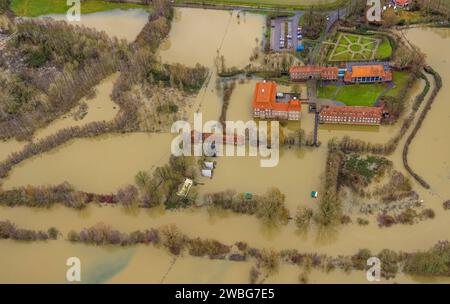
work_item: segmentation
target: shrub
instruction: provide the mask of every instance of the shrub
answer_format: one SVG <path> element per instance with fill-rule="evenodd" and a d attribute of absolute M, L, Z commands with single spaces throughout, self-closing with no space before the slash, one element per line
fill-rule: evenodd
<path fill-rule="evenodd" d="M 296 226 L 300 229 L 304 229 L 308 227 L 309 227 L 311 219 L 312 219 L 313 215 L 313 211 L 309 208 L 305 207 L 301 207 L 299 206 L 296 213 L 295 220 Z"/>
<path fill-rule="evenodd" d="M 408 274 L 414 275 L 427 276 L 450 276 L 450 246 L 447 240 L 446 242 L 440 242 L 431 249 L 425 252 L 419 252 L 412 254 L 408 255 L 404 267 L 404 272 Z"/>
<path fill-rule="evenodd" d="M 389 227 L 395 224 L 396 223 L 396 219 L 392 216 L 386 213 L 381 213 L 377 218 L 378 222 L 380 227 Z"/>
<path fill-rule="evenodd" d="M 360 249 L 357 254 L 356 254 L 351 257 L 351 259 L 353 263 L 353 267 L 358 270 L 363 270 L 367 268 L 367 261 L 372 255 L 369 249 Z"/>
<path fill-rule="evenodd" d="M 399 269 L 398 265 L 399 259 L 399 257 L 397 253 L 391 250 L 385 249 L 378 254 L 378 258 L 380 259 L 381 263 L 381 276 L 387 279 L 390 279 L 395 277 Z"/>
<path fill-rule="evenodd" d="M 365 226 L 369 224 L 369 221 L 366 219 L 361 218 L 357 218 L 357 221 L 358 225 Z"/>
<path fill-rule="evenodd" d="M 56 240 L 57 239 L 59 234 L 59 230 L 54 227 L 52 227 L 48 229 L 48 232 L 49 238 Z"/>
<path fill-rule="evenodd" d="M 449 210 L 450 208 L 450 200 L 448 200 L 443 203 L 443 207 L 445 210 Z"/>
<path fill-rule="evenodd" d="M 169 226 L 165 226 L 160 230 L 161 240 L 162 245 L 167 248 L 170 252 L 171 253 L 175 255 L 179 255 L 185 246 L 186 244 L 186 238 L 179 230 L 175 225 L 167 225 Z"/>

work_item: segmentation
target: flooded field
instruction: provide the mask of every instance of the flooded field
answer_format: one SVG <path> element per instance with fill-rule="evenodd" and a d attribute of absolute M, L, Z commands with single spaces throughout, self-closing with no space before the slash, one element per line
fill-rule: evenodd
<path fill-rule="evenodd" d="M 127 10 L 117 9 L 115 10 L 87 14 L 83 14 L 80 21 L 73 21 L 72 24 L 94 28 L 99 31 L 103 31 L 111 37 L 116 37 L 119 39 L 124 39 L 132 43 L 147 22 L 148 18 L 148 13 L 142 9 L 131 9 Z M 44 17 L 50 17 L 57 20 L 66 20 L 66 15 L 61 15 L 58 14 L 54 15 L 49 15 Z M 119 18 L 121 22 L 117 22 Z"/>
<path fill-rule="evenodd" d="M 450 134 L 448 131 L 450 128 L 450 59 L 450 43 L 447 42 L 450 37 L 450 31 L 446 29 L 424 28 L 410 29 L 406 33 L 407 37 L 423 51 L 427 56 L 427 62 L 441 75 L 443 82 L 443 87 L 439 95 L 436 99 L 431 110 L 411 146 L 409 160 L 419 175 L 423 176 L 430 184 L 433 192 L 437 193 L 443 200 L 450 199 Z"/>
<path fill-rule="evenodd" d="M 14 139 L 9 139 L 11 140 L 4 141 L 0 141 L 0 160 L 2 160 L 6 158 L 7 156 L 13 152 L 20 151 L 23 147 L 25 144 L 25 142 L 20 142 Z"/>
<path fill-rule="evenodd" d="M 92 98 L 84 98 L 80 101 L 87 104 L 86 115 L 81 119 L 75 119 L 74 114 L 80 110 L 76 107 L 62 117 L 59 118 L 46 127 L 37 131 L 34 136 L 33 140 L 38 140 L 55 133 L 64 128 L 75 126 L 82 126 L 95 121 L 110 121 L 118 114 L 118 106 L 114 103 L 110 97 L 114 83 L 118 77 L 118 73 L 103 80 L 99 85 L 94 88 L 95 93 Z"/>
<path fill-rule="evenodd" d="M 450 35 L 450 30 L 412 29 L 405 34 L 426 53 L 428 62 L 442 74 L 444 86 L 410 150 L 410 163 L 432 186 L 431 192 L 424 190 L 414 183 L 416 190 L 427 206 L 435 210 L 436 218 L 413 226 L 402 225 L 381 229 L 372 221 L 368 226 L 346 225 L 335 231 L 320 231 L 314 227 L 308 233 L 300 233 L 292 223 L 284 227 L 266 228 L 254 217 L 222 212 L 209 213 L 204 208 L 173 211 L 159 209 L 126 211 L 119 207 L 93 205 L 79 212 L 59 206 L 43 210 L 28 208 L 0 208 L 0 218 L 11 220 L 23 228 L 44 229 L 54 225 L 65 234 L 73 229 L 78 230 L 102 222 L 124 232 L 175 223 L 186 235 L 217 239 L 228 244 L 241 240 L 255 247 L 294 248 L 302 252 L 317 252 L 331 255 L 352 254 L 361 248 L 368 248 L 375 252 L 385 248 L 412 251 L 428 248 L 439 240 L 450 239 L 448 227 L 450 212 L 443 211 L 442 200 L 450 198 L 449 154 L 450 140 L 448 133 L 449 115 L 450 80 L 446 72 L 450 68 L 449 45 L 444 37 Z M 102 248 L 71 244 L 62 240 L 53 242 L 29 244 L 5 241 L 0 243 L 0 282 L 65 282 L 65 260 L 70 256 L 78 256 L 83 260 L 84 282 L 137 283 L 180 283 L 184 282 L 215 283 L 248 282 L 248 273 L 252 264 L 210 260 L 185 256 L 178 259 L 170 269 L 174 259 L 163 250 L 142 246 L 127 248 Z M 26 185 L 54 184 L 67 181 L 84 191 L 110 193 L 133 181 L 138 170 L 150 170 L 167 162 L 170 155 L 171 134 L 138 134 L 101 136 L 96 139 L 80 139 L 72 141 L 52 151 L 25 161 L 14 169 L 8 178 L 2 181 L 5 189 Z M 159 53 L 163 61 L 194 65 L 198 62 L 211 68 L 210 80 L 196 97 L 194 110 L 203 113 L 204 121 L 219 118 L 222 103 L 221 96 L 217 90 L 214 60 L 217 50 L 225 56 L 227 65 L 241 67 L 246 64 L 256 44 L 256 39 L 262 40 L 264 25 L 263 16 L 213 10 L 177 9 L 175 19 L 169 39 Z M 292 215 L 300 204 L 316 208 L 317 201 L 310 198 L 310 191 L 320 189 L 326 157 L 326 141 L 335 136 L 349 136 L 382 143 L 394 136 L 400 125 L 385 127 L 339 127 L 321 126 L 319 136 L 322 146 L 316 149 L 286 149 L 282 151 L 279 165 L 274 168 L 261 168 L 257 157 L 223 157 L 217 159 L 218 166 L 213 179 L 203 179 L 204 185 L 198 187 L 199 194 L 230 189 L 259 193 L 274 185 L 286 194 L 286 203 Z M 237 84 L 231 98 L 226 119 L 248 121 L 251 117 L 251 100 L 256 79 Z M 113 78 L 98 85 L 96 98 L 87 101 L 90 113 L 80 123 L 98 119 L 107 120 L 116 114 L 109 98 Z M 336 283 L 365 282 L 365 273 L 354 272 L 349 275 L 338 271 L 328 274 L 313 271 L 309 276 L 310 283 L 332 282 Z M 283 264 L 278 273 L 267 279 L 267 283 L 297 283 L 301 269 Z M 288 128 L 303 128 L 307 133 L 312 130 L 313 118 L 304 107 L 301 122 Z M 20 143 L 10 142 L 0 143 L 0 159 L 10 151 L 20 148 Z M 61 120 L 38 132 L 38 136 L 49 135 L 69 121 Z M 403 171 L 399 148 L 391 158 L 396 169 Z M 429 282 L 419 278 L 398 276 L 394 282 Z M 409 98 L 413 98 L 423 89 L 423 83 L 417 83 Z M 434 48 L 438 43 L 449 50 L 445 53 Z M 46 269 L 31 266 L 35 262 L 50 266 Z"/>
<path fill-rule="evenodd" d="M 56 184 L 66 181 L 85 191 L 103 193 L 111 193 L 117 191 L 120 187 L 134 182 L 134 177 L 139 170 L 149 169 L 154 165 L 163 165 L 170 158 L 170 143 L 173 137 L 169 134 L 151 134 L 137 133 L 128 135 L 107 135 L 94 139 L 82 139 L 71 141 L 49 152 L 31 159 L 18 166 L 4 182 L 3 187 L 5 189 L 22 185 L 35 185 Z M 161 147 L 157 151 L 155 147 Z"/>

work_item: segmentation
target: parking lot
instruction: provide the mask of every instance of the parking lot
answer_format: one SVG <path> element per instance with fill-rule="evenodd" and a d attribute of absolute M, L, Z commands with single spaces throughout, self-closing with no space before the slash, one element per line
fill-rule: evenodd
<path fill-rule="evenodd" d="M 270 42 L 271 50 L 278 52 L 281 51 L 296 49 L 300 39 L 303 37 L 299 35 L 298 24 L 302 13 L 299 13 L 294 16 L 287 18 L 286 17 L 273 19 L 271 22 L 271 38 Z"/>

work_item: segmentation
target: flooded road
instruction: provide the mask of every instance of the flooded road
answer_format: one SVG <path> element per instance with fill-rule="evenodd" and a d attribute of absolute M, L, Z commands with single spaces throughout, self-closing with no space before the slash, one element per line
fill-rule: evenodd
<path fill-rule="evenodd" d="M 174 223 L 187 235 L 216 239 L 228 244 L 241 240 L 255 247 L 269 247 L 278 249 L 295 248 L 302 252 L 317 252 L 332 255 L 353 254 L 361 248 L 370 248 L 374 253 L 384 248 L 407 251 L 424 250 L 440 240 L 450 239 L 449 225 L 450 213 L 442 210 L 442 200 L 450 198 L 449 167 L 449 137 L 447 133 L 449 118 L 450 79 L 445 74 L 450 68 L 449 52 L 433 51 L 430 45 L 442 44 L 442 48 L 450 48 L 444 36 L 450 34 L 450 30 L 429 30 L 415 29 L 407 32 L 408 38 L 426 53 L 428 62 L 442 74 L 444 86 L 418 135 L 411 146 L 409 159 L 414 168 L 430 182 L 433 190 L 427 191 L 414 185 L 425 205 L 435 210 L 436 218 L 413 226 L 399 225 L 382 230 L 373 221 L 365 227 L 354 224 L 340 227 L 337 231 L 321 231 L 314 226 L 308 233 L 300 233 L 292 223 L 284 227 L 267 228 L 255 217 L 223 212 L 208 213 L 204 208 L 173 211 L 159 209 L 128 212 L 119 207 L 93 205 L 80 212 L 59 206 L 44 211 L 32 208 L 0 208 L 0 218 L 11 220 L 23 228 L 44 229 L 54 225 L 66 235 L 72 229 L 78 230 L 102 222 L 124 232 Z M 170 283 L 193 282 L 215 283 L 248 282 L 248 273 L 252 264 L 210 260 L 186 256 L 178 259 L 171 270 L 167 272 L 173 261 L 171 256 L 162 250 L 143 246 L 128 248 L 101 248 L 71 244 L 63 241 L 29 244 L 0 241 L 0 270 L 0 282 L 64 282 L 67 256 L 80 256 L 85 263 L 86 278 L 83 282 L 138 283 Z M 95 139 L 80 139 L 72 141 L 52 151 L 25 161 L 14 169 L 1 186 L 6 189 L 26 185 L 54 184 L 67 181 L 84 191 L 110 193 L 134 180 L 134 175 L 140 170 L 150 170 L 167 162 L 170 155 L 171 134 L 139 134 L 101 136 Z M 217 50 L 224 54 L 227 64 L 241 67 L 246 64 L 258 37 L 263 37 L 264 16 L 247 14 L 238 18 L 236 13 L 178 8 L 170 37 L 159 54 L 163 61 L 193 65 L 198 62 L 211 68 L 211 78 L 196 98 L 194 110 L 204 113 L 204 120 L 219 118 L 222 100 L 216 86 L 214 59 Z M 326 143 L 331 137 L 345 135 L 375 142 L 385 142 L 394 136 L 400 125 L 376 128 L 344 127 L 339 128 L 322 126 L 318 134 L 323 146 L 317 149 L 285 149 L 276 168 L 260 168 L 258 157 L 218 157 L 218 166 L 213 179 L 204 179 L 205 185 L 198 188 L 200 194 L 230 189 L 260 193 L 275 185 L 286 195 L 286 203 L 292 215 L 299 204 L 316 208 L 317 201 L 310 198 L 310 191 L 320 189 L 326 157 Z M 227 117 L 231 120 L 248 120 L 252 117 L 250 104 L 256 79 L 237 84 L 231 98 Z M 310 282 L 365 282 L 365 275 L 356 271 L 351 274 L 314 272 L 310 276 Z M 265 282 L 284 283 L 297 283 L 301 268 L 283 265 L 278 273 Z M 98 113 L 111 112 L 108 89 L 101 90 L 100 84 L 96 97 L 103 101 Z M 313 117 L 304 107 L 301 122 L 293 128 L 302 127 L 308 134 L 312 129 Z M 403 170 L 399 148 L 392 157 L 396 169 Z M 395 282 L 422 282 L 421 279 L 399 276 Z M 423 83 L 418 83 L 411 94 L 411 100 L 423 87 Z M 49 266 L 45 269 L 30 266 L 35 261 Z M 14 142 L 6 142 L 4 147 L 15 149 Z M 242 34 L 238 41 L 232 38 Z M 101 119 L 108 119 L 112 112 Z"/>

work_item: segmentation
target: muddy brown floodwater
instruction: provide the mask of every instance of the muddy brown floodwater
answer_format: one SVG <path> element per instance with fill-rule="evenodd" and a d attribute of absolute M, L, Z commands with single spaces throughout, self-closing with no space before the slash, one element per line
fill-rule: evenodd
<path fill-rule="evenodd" d="M 99 31 L 103 31 L 111 37 L 116 37 L 119 39 L 124 39 L 132 43 L 147 22 L 149 14 L 144 9 L 130 9 L 126 10 L 120 9 L 115 10 L 86 14 L 81 14 L 81 21 L 74 21 L 69 23 L 76 25 L 80 25 L 97 29 Z M 50 17 L 56 20 L 66 20 L 66 15 L 55 14 L 43 17 Z"/>
<path fill-rule="evenodd" d="M 380 229 L 373 221 L 369 226 L 347 225 L 333 231 L 322 231 L 313 226 L 308 233 L 299 233 L 293 224 L 269 229 L 254 217 L 224 212 L 209 213 L 204 209 L 168 211 L 162 209 L 126 211 L 119 207 L 93 205 L 80 212 L 59 206 L 42 210 L 31 208 L 0 208 L 0 218 L 10 220 L 25 228 L 41 229 L 55 226 L 65 234 L 72 229 L 77 230 L 103 222 L 123 232 L 175 223 L 187 235 L 215 239 L 230 244 L 241 239 L 256 247 L 270 247 L 278 249 L 295 248 L 302 252 L 317 252 L 331 255 L 352 254 L 361 248 L 368 248 L 375 252 L 385 248 L 412 251 L 428 248 L 438 241 L 450 238 L 448 226 L 450 212 L 443 211 L 442 200 L 450 198 L 449 167 L 449 115 L 450 79 L 446 72 L 450 69 L 449 29 L 412 29 L 405 34 L 426 53 L 428 62 L 442 74 L 444 86 L 418 135 L 411 146 L 410 163 L 432 186 L 430 191 L 424 190 L 414 182 L 415 189 L 426 206 L 435 209 L 437 218 L 411 226 L 398 225 L 388 229 Z M 251 262 L 238 263 L 183 256 L 175 260 L 163 249 L 141 246 L 130 248 L 93 247 L 73 244 L 61 240 L 53 242 L 26 244 L 8 241 L 0 241 L 0 282 L 65 282 L 65 260 L 71 256 L 81 257 L 83 265 L 83 282 L 105 282 L 118 283 L 129 282 L 176 283 L 185 282 L 214 283 L 247 282 Z M 69 181 L 81 190 L 108 193 L 116 191 L 122 185 L 133 182 L 134 175 L 140 170 L 149 170 L 166 162 L 169 158 L 171 134 L 128 134 L 102 136 L 96 139 L 78 139 L 50 152 L 30 159 L 17 166 L 3 182 L 2 187 L 6 189 L 29 184 L 36 185 Z M 236 13 L 213 10 L 178 9 L 169 39 L 160 50 L 162 61 L 193 65 L 198 62 L 212 68 L 209 81 L 196 97 L 193 110 L 204 113 L 204 120 L 219 118 L 222 98 L 215 88 L 214 58 L 217 50 L 225 56 L 228 65 L 241 67 L 246 64 L 256 42 L 255 38 L 263 39 L 264 16 L 246 13 L 238 18 Z M 326 143 L 331 137 L 347 135 L 376 142 L 386 142 L 399 129 L 399 125 L 369 129 L 356 127 L 337 128 L 321 127 L 319 135 L 322 145 L 319 149 L 283 150 L 278 167 L 261 169 L 258 158 L 248 157 L 218 158 L 218 167 L 214 179 L 203 179 L 204 185 L 198 188 L 200 194 L 227 189 L 259 193 L 274 185 L 286 194 L 286 203 L 293 213 L 299 204 L 316 208 L 317 202 L 309 197 L 311 190 L 320 189 L 326 156 Z M 251 118 L 251 99 L 256 79 L 238 83 L 231 97 L 227 119 L 246 120 Z M 361 272 L 344 273 L 337 271 L 327 274 L 314 270 L 309 276 L 310 282 L 365 283 L 365 274 Z M 282 264 L 278 273 L 268 278 L 266 282 L 285 283 L 297 283 L 301 268 Z M 301 127 L 307 132 L 312 131 L 313 118 L 304 108 L 302 121 L 293 127 Z M 399 275 L 393 282 L 430 282 L 425 279 Z M 395 168 L 404 172 L 401 160 L 401 148 L 390 157 L 394 162 Z M 408 98 L 412 100 L 423 88 L 423 83 L 418 82 Z M 107 91 L 98 89 L 97 98 L 106 98 Z M 448 278 L 435 278 L 436 282 L 448 282 Z M 14 141 L 1 144 L 14 148 Z"/>

